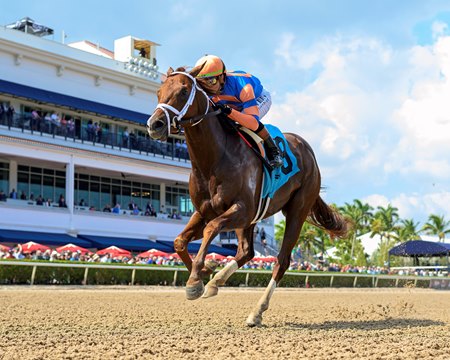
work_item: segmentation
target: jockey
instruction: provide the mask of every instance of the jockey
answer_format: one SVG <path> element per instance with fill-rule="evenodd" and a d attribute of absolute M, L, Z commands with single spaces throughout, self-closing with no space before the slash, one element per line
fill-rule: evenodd
<path fill-rule="evenodd" d="M 264 140 L 267 150 L 269 162 L 272 167 L 282 167 L 283 161 L 279 149 L 265 127 L 259 120 L 266 115 L 271 106 L 271 98 L 270 93 L 263 88 L 258 78 L 242 71 L 227 71 L 223 62 L 219 57 L 212 55 L 206 55 L 198 60 L 194 67 L 204 65 L 197 76 L 197 78 L 205 91 L 210 95 L 212 100 L 218 108 L 232 120 L 251 130 Z"/>

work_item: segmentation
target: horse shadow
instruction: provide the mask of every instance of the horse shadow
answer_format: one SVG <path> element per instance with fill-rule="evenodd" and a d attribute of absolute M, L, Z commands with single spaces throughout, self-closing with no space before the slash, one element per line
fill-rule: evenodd
<path fill-rule="evenodd" d="M 390 329 L 417 328 L 435 326 L 446 326 L 445 322 L 426 319 L 396 318 L 386 318 L 388 319 L 374 320 L 346 321 L 327 321 L 320 323 L 315 323 L 311 324 L 301 323 L 286 322 L 284 327 L 291 330 L 293 329 L 306 330 L 362 330 L 369 331 Z"/>

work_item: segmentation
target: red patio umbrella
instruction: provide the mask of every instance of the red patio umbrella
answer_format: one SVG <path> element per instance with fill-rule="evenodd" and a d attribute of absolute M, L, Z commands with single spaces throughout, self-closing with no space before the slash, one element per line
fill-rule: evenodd
<path fill-rule="evenodd" d="M 131 257 L 131 252 L 124 249 L 119 248 L 115 246 L 110 246 L 110 247 L 97 251 L 97 254 L 100 255 L 104 255 L 109 254 L 113 257 L 117 257 L 122 256 Z"/>
<path fill-rule="evenodd" d="M 172 252 L 169 256 L 169 257 L 173 257 L 175 259 L 180 259 L 180 257 L 175 251 L 173 254 Z"/>
<path fill-rule="evenodd" d="M 226 258 L 226 257 L 220 254 L 216 253 L 213 252 L 206 255 L 206 260 L 212 260 L 221 261 Z"/>
<path fill-rule="evenodd" d="M 25 253 L 30 253 L 39 250 L 43 252 L 50 249 L 49 247 L 41 244 L 30 241 L 26 243 L 21 245 L 22 247 L 22 252 Z"/>
<path fill-rule="evenodd" d="M 253 261 L 257 261 L 270 262 L 276 262 L 277 260 L 278 259 L 274 256 L 260 256 L 262 257 L 257 257 L 253 258 Z"/>
<path fill-rule="evenodd" d="M 138 257 L 145 258 L 156 256 L 157 257 L 168 257 L 169 255 L 169 254 L 163 251 L 157 250 L 155 249 L 151 249 L 142 253 L 138 254 Z"/>
<path fill-rule="evenodd" d="M 63 246 L 56 248 L 56 251 L 59 253 L 66 251 L 75 252 L 79 251 L 80 252 L 83 254 L 90 252 L 88 249 L 70 243 Z"/>
<path fill-rule="evenodd" d="M 0 251 L 6 252 L 10 250 L 11 249 L 7 246 L 0 244 Z"/>

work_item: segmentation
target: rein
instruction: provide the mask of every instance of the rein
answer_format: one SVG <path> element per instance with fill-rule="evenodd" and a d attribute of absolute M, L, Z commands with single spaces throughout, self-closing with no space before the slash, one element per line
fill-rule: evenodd
<path fill-rule="evenodd" d="M 155 111 L 152 115 L 148 121 L 150 122 L 155 114 L 157 109 L 160 109 L 164 112 L 168 126 L 167 127 L 169 136 L 171 127 L 175 128 L 179 130 L 181 126 L 189 125 L 194 126 L 198 124 L 206 117 L 214 116 L 220 113 L 220 109 L 213 112 L 209 113 L 210 105 L 212 102 L 209 97 L 206 93 L 198 84 L 196 80 L 193 76 L 188 73 L 179 71 L 174 71 L 169 76 L 180 74 L 184 75 L 191 79 L 193 83 L 189 97 L 187 101 L 181 110 L 179 110 L 168 104 L 164 103 L 159 103 L 156 107 Z M 205 97 L 207 101 L 207 106 L 204 114 L 200 115 L 187 119 L 183 119 L 189 108 L 193 104 L 197 90 L 199 90 Z M 176 115 L 171 118 L 170 119 L 169 110 Z"/>

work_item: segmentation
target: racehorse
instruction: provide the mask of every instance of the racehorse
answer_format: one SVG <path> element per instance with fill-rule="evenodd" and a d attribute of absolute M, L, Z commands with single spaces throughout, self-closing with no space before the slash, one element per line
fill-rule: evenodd
<path fill-rule="evenodd" d="M 202 297 L 207 298 L 218 294 L 218 286 L 223 286 L 229 277 L 239 268 L 254 257 L 253 237 L 255 224 L 253 223 L 262 189 L 261 183 L 263 172 L 263 163 L 235 133 L 228 130 L 222 124 L 220 110 L 215 110 L 208 96 L 197 81 L 196 76 L 204 65 L 200 65 L 188 72 L 183 68 L 173 69 L 169 68 L 166 77 L 157 94 L 159 103 L 147 123 L 148 134 L 154 139 L 166 141 L 170 133 L 183 127 L 192 166 L 189 182 L 189 191 L 195 210 L 184 230 L 174 240 L 174 248 L 190 272 L 186 287 L 186 299 L 193 300 Z M 263 295 L 247 319 L 247 325 L 252 326 L 261 324 L 263 312 L 268 309 L 270 299 L 277 285 L 290 265 L 291 252 L 297 241 L 303 224 L 307 220 L 312 224 L 326 230 L 333 237 L 345 236 L 347 229 L 347 221 L 337 212 L 326 204 L 320 197 L 321 177 L 315 156 L 309 144 L 299 136 L 291 133 L 284 133 L 290 148 L 295 157 L 300 170 L 274 194 L 264 217 L 270 217 L 281 210 L 286 219 L 286 227 L 280 251 L 269 283 Z M 208 282 L 205 290 L 203 279 L 214 271 L 214 265 L 204 261 L 209 244 L 220 232 L 235 230 L 238 238 L 238 247 L 235 259 L 231 261 Z M 186 245 L 191 241 L 203 238 L 199 251 L 192 262 Z"/>

